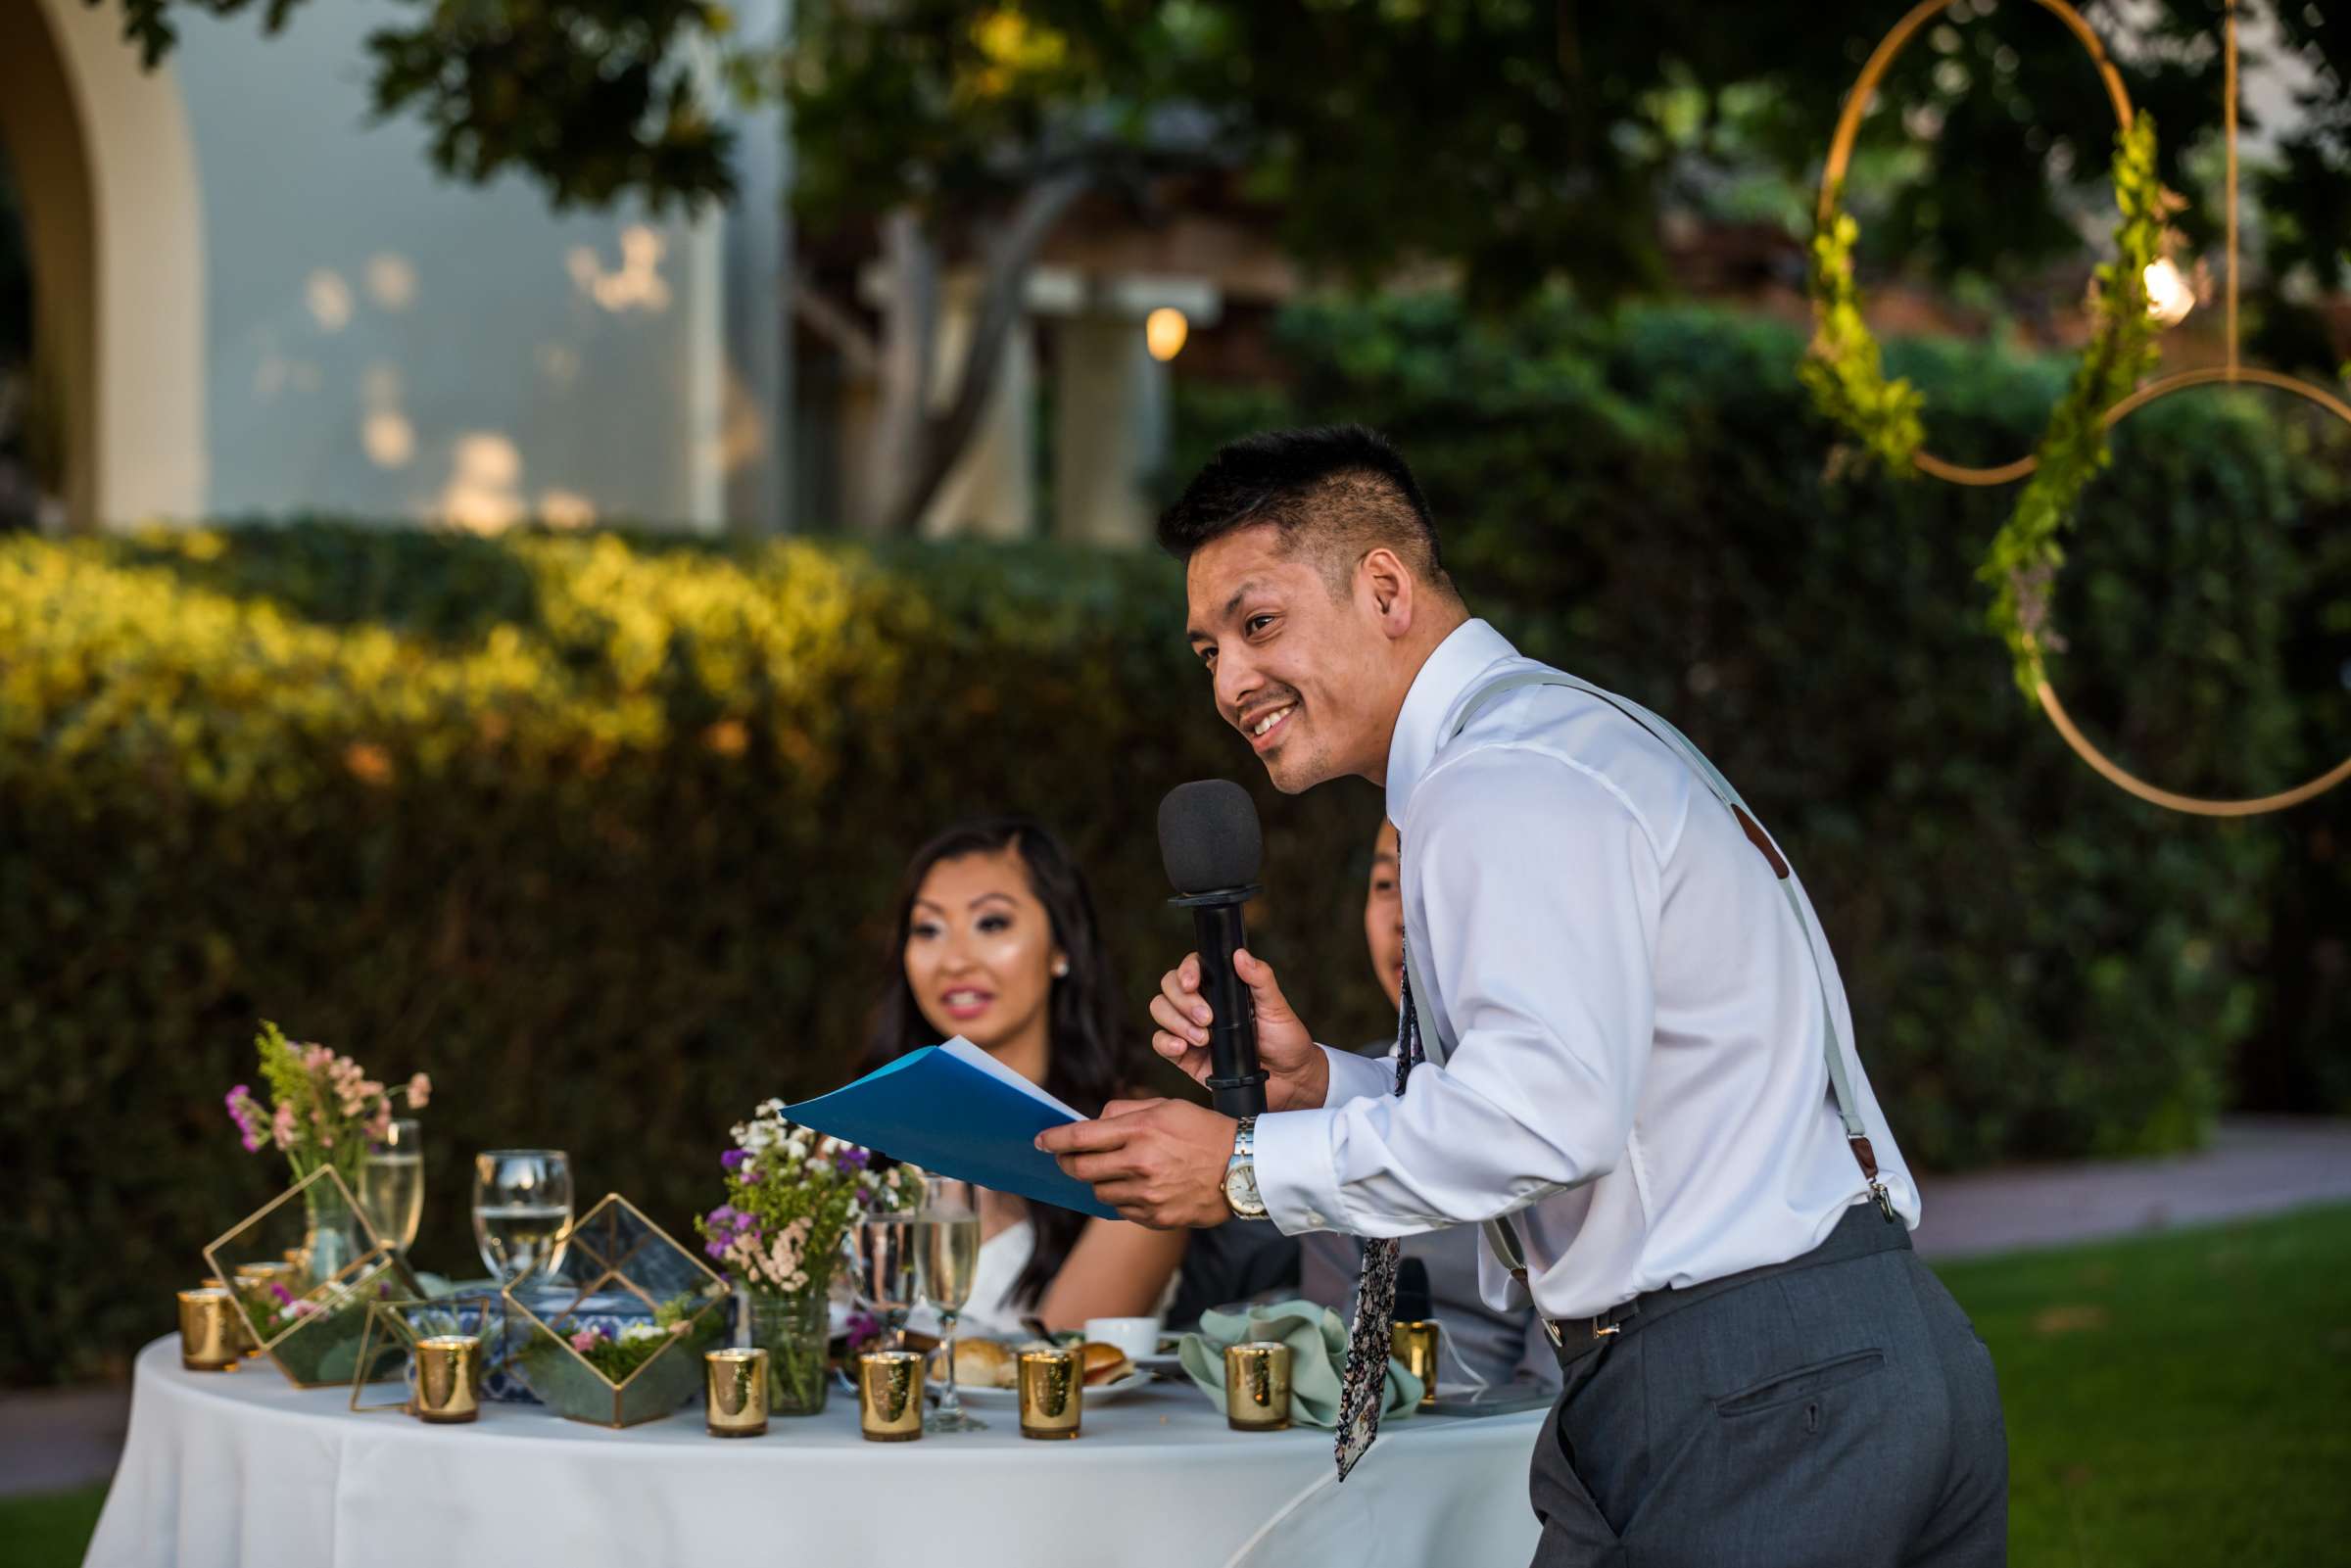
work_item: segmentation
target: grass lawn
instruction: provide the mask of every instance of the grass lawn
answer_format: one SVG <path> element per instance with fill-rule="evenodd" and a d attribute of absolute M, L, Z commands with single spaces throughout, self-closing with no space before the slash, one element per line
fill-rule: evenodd
<path fill-rule="evenodd" d="M 2351 1205 L 2259 1220 L 2049 1252 L 1947 1264 L 1940 1271 L 1994 1351 L 2012 1446 L 2011 1556 L 2018 1568 L 2301 1567 L 2351 1561 Z M 0 1557 L 26 1568 L 78 1564 L 105 1494 L 102 1486 L 58 1495 L 0 1500 Z"/>
<path fill-rule="evenodd" d="M 102 1483 L 67 1492 L 37 1496 L 0 1498 L 0 1560 L 25 1568 L 70 1568 L 80 1563 L 102 1507 L 108 1487 Z"/>
<path fill-rule="evenodd" d="M 2022 1568 L 2052 1564 L 2098 1568 L 2154 1565 L 2311 1565 L 2351 1561 L 2351 1207 L 2329 1206 L 2273 1218 L 2055 1251 L 1946 1264 L 1939 1271 L 1994 1352 L 2011 1448 L 2011 1560 Z"/>

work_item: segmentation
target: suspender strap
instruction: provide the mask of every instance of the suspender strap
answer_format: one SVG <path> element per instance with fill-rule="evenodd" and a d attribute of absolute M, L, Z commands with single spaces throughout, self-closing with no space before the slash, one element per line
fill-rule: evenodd
<path fill-rule="evenodd" d="M 1743 832 L 1771 867 L 1813 965 L 1822 1006 L 1825 1063 L 1831 1091 L 1849 1147 L 1880 1211 L 1889 1221 L 1895 1217 L 1890 1195 L 1884 1186 L 1852 1085 L 1837 1024 L 1832 996 L 1812 922 L 1798 891 L 1788 864 L 1730 783 L 1674 725 L 1638 704 L 1565 673 L 1547 669 L 1502 675 L 1473 691 L 1441 740 L 1439 749 L 1460 736 L 1480 712 L 1505 695 L 1532 686 L 1563 687 L 1614 706 L 1679 757 L 1736 820 Z M 1498 1258 L 1521 1284 L 1527 1282 L 1527 1259 L 1512 1223 L 1506 1217 L 1485 1222 L 1484 1231 Z M 1442 1067 L 1455 1042 L 1448 1037 L 1442 1009 L 1430 1008 L 1424 1016 L 1435 1027 L 1423 1033 L 1423 1052 Z M 1435 994 L 1427 985 L 1412 943 L 1404 944 L 1415 1010 Z"/>

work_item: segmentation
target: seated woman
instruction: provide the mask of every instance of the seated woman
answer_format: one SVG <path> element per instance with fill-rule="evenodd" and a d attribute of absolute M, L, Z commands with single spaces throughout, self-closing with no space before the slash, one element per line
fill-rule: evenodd
<path fill-rule="evenodd" d="M 1126 998 L 1116 982 L 1083 878 L 1059 840 L 1032 820 L 1005 816 L 953 827 L 921 848 L 907 868 L 869 1050 L 868 1069 L 958 1034 L 1086 1116 L 1097 1116 L 1108 1101 L 1133 1094 L 1151 1057 L 1122 1021 Z M 1090 1317 L 1153 1315 L 1160 1312 L 1185 1245 L 1183 1232 L 1163 1232 L 990 1192 L 982 1203 L 983 1247 L 961 1332 L 1024 1339 L 1023 1315 L 1040 1318 L 1052 1329 L 1079 1328 Z"/>

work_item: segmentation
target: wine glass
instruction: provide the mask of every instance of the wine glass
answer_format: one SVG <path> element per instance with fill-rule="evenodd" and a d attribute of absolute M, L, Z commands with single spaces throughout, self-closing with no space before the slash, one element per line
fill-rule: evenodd
<path fill-rule="evenodd" d="M 911 1216 L 893 1213 L 874 1216 L 861 1222 L 850 1234 L 851 1253 L 857 1266 L 861 1304 L 882 1317 L 888 1348 L 904 1350 L 904 1325 L 917 1298 L 918 1278 L 914 1226 Z"/>
<path fill-rule="evenodd" d="M 954 1368 L 956 1327 L 959 1315 L 971 1296 L 981 1243 L 980 1189 L 971 1182 L 933 1176 L 926 1181 L 922 1207 L 913 1214 L 920 1297 L 940 1317 L 945 1370 L 943 1393 L 938 1407 L 925 1419 L 925 1432 L 945 1433 L 984 1430 L 985 1424 L 965 1412 L 960 1403 Z"/>
<path fill-rule="evenodd" d="M 380 1239 L 404 1257 L 412 1246 L 420 1226 L 424 1190 L 420 1123 L 411 1117 L 392 1120 L 383 1139 L 372 1145 L 361 1166 L 358 1203 Z"/>
<path fill-rule="evenodd" d="M 544 1261 L 544 1272 L 552 1273 L 560 1266 L 567 1244 L 566 1230 L 573 1216 L 572 1186 L 567 1155 L 558 1150 L 493 1150 L 476 1156 L 473 1191 L 473 1223 L 480 1257 L 502 1285 L 510 1285 Z"/>

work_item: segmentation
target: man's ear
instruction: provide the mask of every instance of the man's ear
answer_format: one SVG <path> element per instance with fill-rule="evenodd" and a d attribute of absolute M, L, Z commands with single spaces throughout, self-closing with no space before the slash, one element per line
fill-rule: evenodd
<path fill-rule="evenodd" d="M 1367 553 L 1359 568 L 1359 581 L 1384 632 L 1393 641 L 1407 636 L 1413 627 L 1416 583 L 1398 555 L 1387 546 L 1376 546 Z"/>

